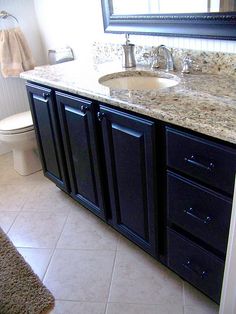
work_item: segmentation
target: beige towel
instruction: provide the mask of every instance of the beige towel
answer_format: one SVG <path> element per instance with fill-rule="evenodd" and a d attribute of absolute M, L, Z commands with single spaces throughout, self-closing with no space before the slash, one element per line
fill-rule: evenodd
<path fill-rule="evenodd" d="M 19 27 L 16 28 L 0 30 L 0 58 L 1 70 L 3 77 L 14 77 L 19 76 L 20 73 L 34 68 L 34 61 L 30 50 L 23 33 L 22 32 Z"/>

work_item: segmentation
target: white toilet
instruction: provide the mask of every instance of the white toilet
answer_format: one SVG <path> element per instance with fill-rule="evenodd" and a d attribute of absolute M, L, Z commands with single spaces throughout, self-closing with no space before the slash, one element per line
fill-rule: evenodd
<path fill-rule="evenodd" d="M 20 175 L 28 175 L 40 170 L 42 169 L 41 163 L 39 159 L 33 123 L 31 113 L 30 111 L 26 111 L 18 114 L 13 115 L 4 119 L 0 121 L 0 140 L 6 144 L 11 148 L 13 152 L 14 168 Z"/>

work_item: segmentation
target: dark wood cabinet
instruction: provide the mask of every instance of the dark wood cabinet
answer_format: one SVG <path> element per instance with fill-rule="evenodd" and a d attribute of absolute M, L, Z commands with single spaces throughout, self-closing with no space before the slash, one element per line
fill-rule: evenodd
<path fill-rule="evenodd" d="M 56 97 L 60 122 L 62 133 L 63 143 L 65 151 L 67 164 L 71 186 L 71 193 L 74 198 L 94 212 L 97 215 L 104 219 L 105 219 L 105 209 L 103 197 L 101 174 L 98 152 L 98 148 L 95 121 L 95 110 L 91 101 L 59 92 L 56 92 Z"/>
<path fill-rule="evenodd" d="M 155 154 L 154 150 L 155 144 L 155 131 L 154 122 L 115 110 L 101 105 L 98 117 L 101 121 L 103 138 L 110 199 L 111 203 L 112 218 L 111 222 L 114 227 L 127 237 L 151 254 L 155 254 L 156 250 L 157 223 L 156 214 L 157 216 L 155 185 Z"/>
<path fill-rule="evenodd" d="M 66 167 L 65 166 L 64 152 L 62 147 L 60 130 L 57 117 L 56 108 L 53 96 L 53 93 L 51 89 L 28 83 L 26 85 L 28 97 L 34 124 L 37 141 L 43 169 L 45 176 L 51 180 L 59 187 L 67 192 L 69 191 L 69 186 Z"/>
<path fill-rule="evenodd" d="M 44 174 L 72 197 L 111 225 L 117 230 L 214 300 L 219 303 L 220 297 L 231 212 L 234 175 L 236 168 L 236 151 L 234 146 L 173 126 L 125 112 L 83 97 L 57 91 L 27 82 L 27 90 L 37 138 Z"/>
<path fill-rule="evenodd" d="M 236 169 L 236 154 L 235 149 L 226 145 L 217 143 L 204 137 L 183 132 L 167 126 L 166 131 L 167 181 L 167 224 L 169 228 L 166 229 L 168 242 L 167 251 L 168 266 L 189 282 L 205 293 L 218 303 L 220 302 L 221 288 L 222 284 L 225 258 L 227 246 L 232 204 L 232 198 L 234 182 L 234 177 Z"/>

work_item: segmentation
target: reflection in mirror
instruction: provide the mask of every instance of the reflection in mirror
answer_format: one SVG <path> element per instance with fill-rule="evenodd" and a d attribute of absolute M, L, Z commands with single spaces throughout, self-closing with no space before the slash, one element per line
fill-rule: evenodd
<path fill-rule="evenodd" d="M 164 14 L 193 13 L 221 12 L 231 12 L 236 11 L 236 0 L 199 0 L 195 1 L 185 0 L 137 0 L 112 0 L 113 14 L 117 15 L 138 14 Z"/>

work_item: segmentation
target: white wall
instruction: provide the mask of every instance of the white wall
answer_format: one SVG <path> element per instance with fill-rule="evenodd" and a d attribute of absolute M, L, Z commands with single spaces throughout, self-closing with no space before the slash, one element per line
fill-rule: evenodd
<path fill-rule="evenodd" d="M 89 48 L 92 41 L 98 38 L 98 37 L 102 32 L 102 18 L 100 4 L 100 0 L 88 0 L 84 1 L 66 0 L 34 0 L 36 13 L 38 17 L 38 20 L 44 44 L 47 49 L 66 46 L 68 45 L 72 47 L 75 53 L 76 57 L 86 58 L 90 52 Z"/>
<path fill-rule="evenodd" d="M 0 0 L 0 11 L 4 10 L 12 14 L 17 17 L 20 26 L 26 37 L 34 57 L 36 61 L 37 65 L 43 64 L 46 62 L 46 58 L 43 51 L 45 51 L 42 47 L 42 43 L 40 34 L 34 9 L 34 4 L 33 0 Z M 8 78 L 6 79 L 2 77 L 0 72 L 0 120 L 7 116 L 20 112 L 27 110 L 29 108 L 25 90 L 24 82 L 19 78 Z M 0 20 L 0 28 L 3 28 L 7 26 L 14 27 L 18 25 L 10 18 L 5 21 Z M 6 149 L 1 142 L 0 145 L 0 154 L 5 152 Z"/>
<path fill-rule="evenodd" d="M 77 57 L 84 58 L 90 54 L 90 46 L 93 41 L 114 42 L 124 43 L 124 35 L 112 34 L 104 34 L 102 21 L 101 2 L 100 0 L 88 0 L 84 1 L 66 0 L 34 0 L 35 4 L 36 13 L 38 17 L 44 43 L 46 49 L 65 46 L 68 45 L 72 47 Z M 158 45 L 161 43 L 171 47 L 191 49 L 213 51 L 227 52 L 236 53 L 236 41 L 207 40 L 201 39 L 163 37 L 153 36 L 148 36 L 132 35 L 131 40 L 138 45 Z"/>

